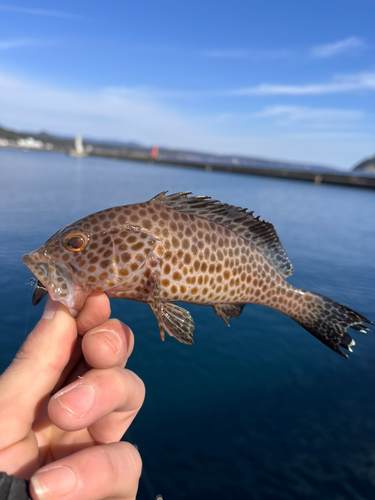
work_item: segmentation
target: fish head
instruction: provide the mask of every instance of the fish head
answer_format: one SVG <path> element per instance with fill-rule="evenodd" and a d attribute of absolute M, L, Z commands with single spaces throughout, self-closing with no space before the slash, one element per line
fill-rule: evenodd
<path fill-rule="evenodd" d="M 115 207 L 86 217 L 61 229 L 56 233 L 43 245 L 39 249 L 24 256 L 23 261 L 46 289 L 53 300 L 59 301 L 68 307 L 72 315 L 76 316 L 92 290 L 102 291 L 110 295 L 110 290 L 121 287 L 125 290 L 134 286 L 137 277 L 145 271 L 147 261 L 158 242 L 156 238 L 146 232 L 144 228 L 129 223 L 128 218 L 122 215 L 126 207 Z"/>
<path fill-rule="evenodd" d="M 83 270 L 85 262 L 83 258 L 84 251 L 88 244 L 92 235 L 86 230 L 79 226 L 75 225 L 73 226 L 66 226 L 53 235 L 47 242 L 38 249 L 30 253 L 23 256 L 23 262 L 32 272 L 45 288 L 53 300 L 62 302 L 71 312 L 73 316 L 77 315 L 91 291 L 90 283 L 85 279 L 87 270 Z"/>

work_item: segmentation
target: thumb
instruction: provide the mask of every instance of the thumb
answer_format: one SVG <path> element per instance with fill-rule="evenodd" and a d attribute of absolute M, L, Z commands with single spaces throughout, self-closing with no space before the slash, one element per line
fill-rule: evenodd
<path fill-rule="evenodd" d="M 65 306 L 58 302 L 54 302 L 49 297 L 44 310 L 42 318 L 28 336 L 11 364 L 0 378 L 0 424 L 1 448 L 3 449 L 21 440 L 28 434 L 35 419 L 59 378 L 73 351 L 77 335 L 76 323 Z"/>

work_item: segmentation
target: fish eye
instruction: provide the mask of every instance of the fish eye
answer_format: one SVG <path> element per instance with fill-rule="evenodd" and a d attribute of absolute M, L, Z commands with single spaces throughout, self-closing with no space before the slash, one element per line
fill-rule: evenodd
<path fill-rule="evenodd" d="M 81 234 L 75 234 L 69 233 L 71 234 L 66 235 L 64 239 L 64 247 L 70 251 L 74 251 L 76 252 L 81 250 L 86 246 L 87 242 L 87 237 Z"/>

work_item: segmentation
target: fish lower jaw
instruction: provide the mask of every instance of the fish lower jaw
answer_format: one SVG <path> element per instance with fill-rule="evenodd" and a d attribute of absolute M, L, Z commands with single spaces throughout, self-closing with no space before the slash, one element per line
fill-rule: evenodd
<path fill-rule="evenodd" d="M 81 309 L 85 301 L 91 290 L 81 286 L 73 281 L 69 273 L 67 274 L 58 264 L 53 261 L 49 261 L 48 263 L 39 261 L 35 258 L 30 258 L 29 254 L 23 256 L 23 262 L 43 285 L 46 289 L 52 300 L 60 302 L 68 308 L 74 318 Z"/>
<path fill-rule="evenodd" d="M 69 287 L 68 292 L 61 293 L 60 290 L 53 287 L 47 288 L 49 294 L 52 300 L 57 301 L 61 303 L 66 306 L 73 317 L 76 317 L 83 306 L 90 291 L 83 288 L 73 283 Z"/>

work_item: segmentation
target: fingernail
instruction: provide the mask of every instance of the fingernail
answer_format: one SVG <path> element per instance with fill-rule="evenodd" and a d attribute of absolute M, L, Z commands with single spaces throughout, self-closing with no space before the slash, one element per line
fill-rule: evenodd
<path fill-rule="evenodd" d="M 63 466 L 57 466 L 37 472 L 31 479 L 31 483 L 36 494 L 39 500 L 47 500 L 59 498 L 73 491 L 77 484 L 77 480 L 75 474 L 69 467 Z"/>
<path fill-rule="evenodd" d="M 104 340 L 104 342 L 110 346 L 117 355 L 121 350 L 123 343 L 120 337 L 116 332 L 109 330 L 100 330 L 93 333 L 91 334 L 98 337 Z"/>
<path fill-rule="evenodd" d="M 59 305 L 59 301 L 53 301 L 49 296 L 42 316 L 42 319 L 50 320 L 54 317 L 56 312 Z"/>
<path fill-rule="evenodd" d="M 64 389 L 52 397 L 55 399 L 57 399 L 61 406 L 62 406 L 71 413 L 76 416 L 80 418 L 84 417 L 94 404 L 96 397 L 96 393 L 92 385 L 84 385 L 83 386 L 81 382 L 77 382 L 77 384 L 69 389 Z"/>

